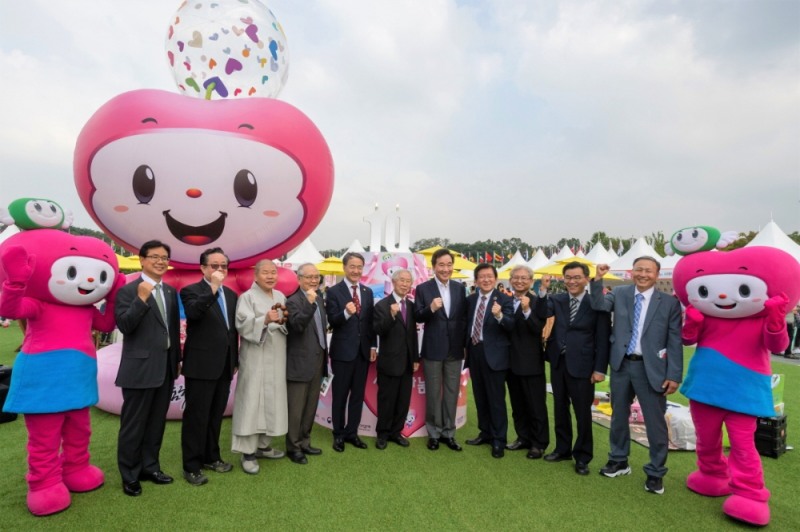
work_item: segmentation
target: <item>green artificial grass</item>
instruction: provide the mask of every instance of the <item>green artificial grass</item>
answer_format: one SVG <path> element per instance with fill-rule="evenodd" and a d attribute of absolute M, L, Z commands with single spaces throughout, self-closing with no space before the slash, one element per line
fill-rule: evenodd
<path fill-rule="evenodd" d="M 576 476 L 571 462 L 550 463 L 526 459 L 523 451 L 507 452 L 505 459 L 492 459 L 489 446 L 469 447 L 459 454 L 444 447 L 433 453 L 425 448 L 425 438 L 415 438 L 406 450 L 392 443 L 384 452 L 374 448 L 374 438 L 365 438 L 371 448 L 362 451 L 348 445 L 343 455 L 333 451 L 330 431 L 316 425 L 311 442 L 324 450 L 322 456 L 311 456 L 305 467 L 286 460 L 261 460 L 261 473 L 252 477 L 241 470 L 237 455 L 230 454 L 230 419 L 224 421 L 222 435 L 223 457 L 235 464 L 234 471 L 224 474 L 209 473 L 209 484 L 195 488 L 181 479 L 180 422 L 168 422 L 161 458 L 163 470 L 177 479 L 165 487 L 143 482 L 143 496 L 133 498 L 123 495 L 116 465 L 117 416 L 93 409 L 92 461 L 106 472 L 106 485 L 94 492 L 73 495 L 72 507 L 58 515 L 41 518 L 32 517 L 25 506 L 26 434 L 23 419 L 0 425 L 0 530 L 67 529 L 102 530 L 144 529 L 251 529 L 267 527 L 291 530 L 643 530 L 717 530 L 750 528 L 726 518 L 721 511 L 722 499 L 704 498 L 689 491 L 683 484 L 696 459 L 693 452 L 670 452 L 664 496 L 645 493 L 642 466 L 647 460 L 647 448 L 632 443 L 630 461 L 634 474 L 610 480 L 597 474 L 607 458 L 608 431 L 594 424 L 595 456 L 589 477 Z M 790 451 L 778 459 L 763 458 L 767 485 L 771 491 L 771 530 L 799 530 L 800 510 L 796 494 L 800 480 L 800 454 Z M 774 370 L 787 374 L 785 393 L 789 441 L 796 441 L 800 432 L 798 405 L 800 401 L 800 367 L 776 363 Z M 14 326 L 0 331 L 0 364 L 11 364 L 22 336 Z M 456 433 L 461 443 L 477 434 L 475 410 L 470 397 L 467 424 Z M 275 446 L 283 449 L 282 437 Z"/>

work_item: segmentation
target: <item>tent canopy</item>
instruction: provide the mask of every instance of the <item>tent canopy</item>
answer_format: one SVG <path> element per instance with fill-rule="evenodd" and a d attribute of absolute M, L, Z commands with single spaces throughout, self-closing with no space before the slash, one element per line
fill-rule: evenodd
<path fill-rule="evenodd" d="M 477 265 L 474 263 L 463 258 L 459 252 L 452 249 L 448 248 L 454 256 L 454 270 L 460 271 L 461 270 L 474 270 Z M 434 246 L 423 250 L 415 251 L 414 253 L 423 255 L 425 258 L 426 265 L 430 265 L 431 258 L 434 252 L 442 248 L 442 246 Z"/>

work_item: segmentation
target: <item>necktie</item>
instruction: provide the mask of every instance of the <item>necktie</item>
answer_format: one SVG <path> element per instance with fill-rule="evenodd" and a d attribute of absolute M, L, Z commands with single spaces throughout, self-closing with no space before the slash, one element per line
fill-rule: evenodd
<path fill-rule="evenodd" d="M 404 298 L 400 300 L 401 313 L 402 319 L 404 324 L 407 324 L 407 314 L 406 299 Z"/>
<path fill-rule="evenodd" d="M 154 297 L 161 315 L 164 323 L 168 328 L 167 315 L 164 303 L 162 299 L 161 290 L 161 283 L 155 285 L 154 290 L 155 292 Z M 169 335 L 167 335 L 167 349 L 170 345 Z"/>
<path fill-rule="evenodd" d="M 485 311 L 486 305 L 486 295 L 481 296 L 481 300 L 476 312 L 471 339 L 474 346 L 479 343 L 481 339 L 481 334 Z"/>
<path fill-rule="evenodd" d="M 220 307 L 226 324 L 226 328 L 230 327 L 228 320 L 228 317 L 226 308 L 226 304 L 223 292 L 223 288 L 220 286 L 218 290 L 217 296 L 217 300 Z"/>
<path fill-rule="evenodd" d="M 578 307 L 578 299 L 574 297 L 570 299 L 569 316 L 569 320 L 571 324 L 574 320 L 577 313 Z"/>
<path fill-rule="evenodd" d="M 639 323 L 641 315 L 642 305 L 644 297 L 641 293 L 636 293 L 633 316 L 633 329 L 631 339 L 628 348 L 628 353 L 634 353 L 638 342 L 639 334 Z"/>
<path fill-rule="evenodd" d="M 321 313 L 321 309 L 319 303 L 314 313 L 314 319 L 319 343 L 321 348 L 325 351 L 326 345 L 326 336 L 322 326 Z"/>
<path fill-rule="evenodd" d="M 358 288 L 357 284 L 352 286 L 353 297 L 354 298 L 352 298 L 356 308 L 356 314 L 360 314 L 361 308 L 361 304 L 358 292 Z"/>

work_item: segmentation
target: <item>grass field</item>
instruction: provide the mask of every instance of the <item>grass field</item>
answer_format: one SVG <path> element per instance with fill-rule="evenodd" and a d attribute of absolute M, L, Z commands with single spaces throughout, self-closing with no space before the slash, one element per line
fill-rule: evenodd
<path fill-rule="evenodd" d="M 311 441 L 325 451 L 318 457 L 310 457 L 308 466 L 295 465 L 286 459 L 275 461 L 262 460 L 260 475 L 245 475 L 230 451 L 230 419 L 224 422 L 222 435 L 223 457 L 237 464 L 232 473 L 209 473 L 210 483 L 196 488 L 180 479 L 180 422 L 168 422 L 161 459 L 164 471 L 176 477 L 176 483 L 162 487 L 143 482 L 143 495 L 134 499 L 123 495 L 115 462 L 118 417 L 95 409 L 93 415 L 92 461 L 106 472 L 106 485 L 95 492 L 74 495 L 70 510 L 44 518 L 31 517 L 25 505 L 26 435 L 22 419 L 0 426 L 0 530 L 72 529 L 93 530 L 150 529 L 253 529 L 260 527 L 289 530 L 515 530 L 732 530 L 749 528 L 726 518 L 720 511 L 722 499 L 705 498 L 688 491 L 683 482 L 694 466 L 694 452 L 671 452 L 663 497 L 645 493 L 642 466 L 647 460 L 647 448 L 633 444 L 630 459 L 634 474 L 609 480 L 596 473 L 605 462 L 608 450 L 608 432 L 595 424 L 595 456 L 589 477 L 576 476 L 570 462 L 552 463 L 525 459 L 525 452 L 508 452 L 502 460 L 491 459 L 488 446 L 466 447 L 460 454 L 443 447 L 434 453 L 426 449 L 424 439 L 415 439 L 407 450 L 390 443 L 385 451 L 375 450 L 373 438 L 366 438 L 371 447 L 364 451 L 348 446 L 344 454 L 332 452 L 330 431 L 316 426 Z M 768 486 L 771 490 L 772 530 L 800 530 L 800 454 L 790 451 L 778 459 L 763 458 Z M 800 437 L 800 367 L 776 363 L 773 370 L 787 374 L 786 398 L 790 443 Z M 0 329 L 0 364 L 11 365 L 21 338 L 16 328 Z M 467 425 L 457 432 L 459 442 L 477 435 L 475 412 L 470 400 Z"/>

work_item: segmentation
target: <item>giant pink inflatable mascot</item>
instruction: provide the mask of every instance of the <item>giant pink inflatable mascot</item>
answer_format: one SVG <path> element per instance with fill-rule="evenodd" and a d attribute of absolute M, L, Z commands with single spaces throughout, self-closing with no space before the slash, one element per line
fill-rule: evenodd
<path fill-rule="evenodd" d="M 685 256 L 676 265 L 673 276 L 675 292 L 686 307 L 686 318 L 682 332 L 684 345 L 698 344 L 680 391 L 689 399 L 697 437 L 696 448 L 698 469 L 688 476 L 687 485 L 691 490 L 706 496 L 729 496 L 723 504 L 723 512 L 732 518 L 756 525 L 767 525 L 770 519 L 769 490 L 765 487 L 762 465 L 754 441 L 757 417 L 775 416 L 771 390 L 770 352 L 783 352 L 788 341 L 785 329 L 785 313 L 800 300 L 800 263 L 790 255 L 778 249 L 766 247 L 748 247 L 728 252 L 701 252 Z M 728 431 L 731 447 L 728 458 L 722 452 L 722 424 Z"/>
<path fill-rule="evenodd" d="M 0 296 L 0 316 L 27 320 L 25 338 L 14 364 L 10 390 L 3 410 L 24 414 L 28 437 L 27 507 L 37 517 L 65 510 L 71 503 L 70 492 L 86 492 L 100 487 L 104 481 L 103 472 L 89 463 L 89 445 L 91 433 L 89 408 L 98 401 L 96 355 L 91 329 L 109 332 L 114 329 L 113 301 L 117 290 L 125 281 L 118 274 L 117 257 L 107 244 L 97 238 L 75 236 L 54 229 L 38 229 L 19 233 L 6 240 L 0 248 L 0 260 L 5 278 Z M 94 305 L 104 299 L 108 302 L 102 314 Z"/>

